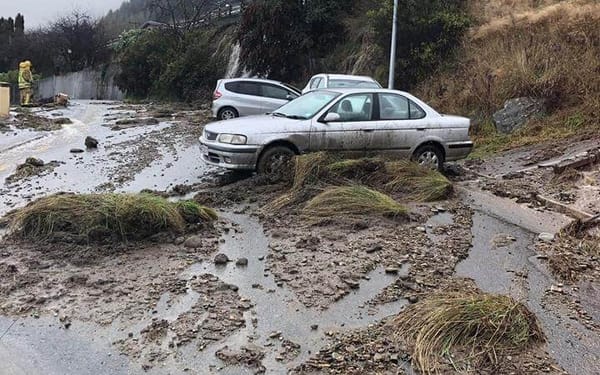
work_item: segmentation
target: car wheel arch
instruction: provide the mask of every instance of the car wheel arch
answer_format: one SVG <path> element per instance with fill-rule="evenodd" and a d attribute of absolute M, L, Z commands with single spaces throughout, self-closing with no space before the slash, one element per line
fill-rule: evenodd
<path fill-rule="evenodd" d="M 288 140 L 274 140 L 265 145 L 258 156 L 257 160 L 257 164 L 259 163 L 258 162 L 266 151 L 271 148 L 280 146 L 289 148 L 290 149 L 297 155 L 301 154 L 297 146 L 292 142 Z"/>
<path fill-rule="evenodd" d="M 425 146 L 432 146 L 438 148 L 441 152 L 444 160 L 445 160 L 447 152 L 442 142 L 434 140 L 428 140 L 419 144 L 411 150 L 411 157 L 415 155 L 416 151 Z"/>

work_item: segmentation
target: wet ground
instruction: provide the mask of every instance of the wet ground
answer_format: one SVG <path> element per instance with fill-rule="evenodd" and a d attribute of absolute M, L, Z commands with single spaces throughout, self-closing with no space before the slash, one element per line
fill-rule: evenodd
<path fill-rule="evenodd" d="M 520 370 L 529 373 L 566 371 L 572 374 L 600 374 L 598 304 L 576 301 L 579 287 L 591 301 L 599 299 L 596 277 L 585 278 L 587 287 L 559 282 L 536 249 L 539 232 L 556 233 L 572 220 L 563 214 L 531 207 L 480 189 L 480 180 L 458 185 L 456 197 L 440 204 L 410 207 L 416 214 L 412 222 L 370 219 L 307 223 L 292 215 L 274 215 L 263 212 L 260 206 L 278 193 L 241 184 L 239 195 L 258 194 L 242 204 L 220 204 L 220 219 L 214 231 L 172 240 L 167 244 L 142 243 L 92 256 L 97 249 L 53 249 L 40 255 L 39 248 L 6 241 L 0 251 L 0 268 L 4 273 L 0 288 L 0 374 L 189 374 L 376 373 L 412 373 L 406 353 L 389 342 L 378 324 L 455 277 L 471 277 L 482 291 L 507 294 L 525 303 L 538 316 L 548 340 L 545 353 Z M 147 117 L 153 108 L 109 103 L 76 102 L 58 115 L 71 118 L 73 122 L 53 131 L 13 129 L 0 134 L 0 215 L 37 197 L 60 191 L 89 192 L 137 192 L 143 189 L 168 191 L 177 185 L 199 185 L 211 191 L 219 188 L 202 184 L 221 173 L 201 164 L 196 140 L 207 118 L 197 111 L 161 118 L 153 125 L 137 124 L 115 127 L 118 120 Z M 50 170 L 13 183 L 4 181 L 30 156 L 59 163 Z M 338 352 L 352 347 L 360 361 L 345 363 Z M 99 149 L 87 150 L 83 141 L 87 135 L 99 140 Z M 219 252 L 231 260 L 222 266 L 212 261 Z M 583 320 L 577 309 L 585 310 L 591 321 Z M 73 148 L 83 149 L 82 153 L 70 153 Z M 67 259 L 75 253 L 80 260 Z"/>

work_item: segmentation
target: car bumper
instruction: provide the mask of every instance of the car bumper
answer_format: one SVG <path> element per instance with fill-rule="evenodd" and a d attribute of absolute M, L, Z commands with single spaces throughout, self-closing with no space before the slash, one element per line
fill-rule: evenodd
<path fill-rule="evenodd" d="M 446 157 L 446 161 L 453 161 L 465 158 L 470 154 L 474 146 L 473 142 L 469 141 L 463 142 L 455 142 L 447 144 Z"/>
<path fill-rule="evenodd" d="M 219 109 L 219 106 L 213 101 L 211 106 L 212 118 L 217 118 Z"/>
<path fill-rule="evenodd" d="M 256 170 L 256 164 L 260 150 L 260 146 L 250 145 L 232 145 L 209 141 L 203 138 L 200 139 L 201 157 L 205 163 L 212 165 L 229 169 L 240 170 Z"/>

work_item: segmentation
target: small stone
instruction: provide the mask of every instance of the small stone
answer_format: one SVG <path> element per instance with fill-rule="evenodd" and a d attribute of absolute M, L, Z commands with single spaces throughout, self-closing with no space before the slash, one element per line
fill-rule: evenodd
<path fill-rule="evenodd" d="M 224 265 L 228 263 L 229 261 L 229 259 L 226 254 L 220 253 L 216 255 L 214 259 L 214 263 L 217 265 Z"/>
<path fill-rule="evenodd" d="M 99 143 L 98 140 L 90 136 L 87 136 L 85 139 L 84 143 L 87 149 L 88 148 L 97 148 Z"/>
<path fill-rule="evenodd" d="M 420 226 L 416 227 L 416 231 L 417 230 L 421 232 L 426 232 L 426 228 L 423 226 Z"/>
<path fill-rule="evenodd" d="M 389 267 L 385 268 L 385 273 L 388 274 L 398 274 L 399 270 L 398 268 L 394 267 Z"/>
<path fill-rule="evenodd" d="M 553 242 L 555 237 L 554 234 L 550 233 L 540 233 L 538 237 L 539 240 L 545 242 Z"/>
<path fill-rule="evenodd" d="M 195 235 L 190 237 L 183 243 L 185 248 L 198 248 L 202 247 L 204 240 L 203 236 Z"/>
<path fill-rule="evenodd" d="M 418 296 L 412 295 L 408 297 L 408 302 L 412 304 L 416 303 L 417 301 L 418 303 Z"/>
<path fill-rule="evenodd" d="M 248 264 L 248 259 L 246 258 L 239 258 L 238 260 L 237 258 L 236 265 L 239 266 L 247 266 Z"/>
<path fill-rule="evenodd" d="M 72 148 L 71 150 L 70 148 L 70 153 L 82 153 L 85 151 L 82 149 L 76 148 Z"/>
<path fill-rule="evenodd" d="M 380 245 L 375 245 L 366 249 L 366 252 L 369 253 L 374 253 L 374 252 L 382 250 L 384 248 Z"/>
<path fill-rule="evenodd" d="M 311 326 L 311 330 L 317 330 L 318 328 L 318 324 L 312 324 Z"/>
<path fill-rule="evenodd" d="M 352 289 L 358 289 L 360 285 L 359 282 L 356 281 L 352 279 L 344 279 L 343 281 Z"/>
<path fill-rule="evenodd" d="M 176 245 L 180 245 L 185 242 L 185 237 L 177 237 L 176 239 L 175 237 L 174 244 Z"/>
<path fill-rule="evenodd" d="M 281 336 L 282 333 L 279 331 L 275 331 L 277 332 L 272 332 L 269 336 L 269 338 L 276 338 L 280 336 Z"/>

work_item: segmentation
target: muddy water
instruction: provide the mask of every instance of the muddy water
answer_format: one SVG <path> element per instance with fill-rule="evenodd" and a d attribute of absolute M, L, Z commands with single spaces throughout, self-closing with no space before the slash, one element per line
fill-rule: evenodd
<path fill-rule="evenodd" d="M 576 321 L 568 318 L 568 311 L 560 311 L 556 306 L 546 307 L 546 295 L 551 286 L 557 284 L 536 256 L 531 246 L 536 237 L 532 233 L 481 212 L 476 212 L 473 218 L 473 247 L 468 258 L 458 264 L 456 271 L 459 276 L 472 278 L 482 290 L 493 293 L 506 294 L 526 303 L 529 308 L 536 314 L 548 339 L 548 351 L 565 370 L 572 374 L 600 374 L 600 336 L 588 330 Z M 510 239 L 498 245 L 497 239 L 501 236 Z"/>
<path fill-rule="evenodd" d="M 241 296 L 249 299 L 255 306 L 247 315 L 246 328 L 226 340 L 209 347 L 202 353 L 201 363 L 208 364 L 212 368 L 220 368 L 224 365 L 214 356 L 214 352 L 226 345 L 232 348 L 238 348 L 251 342 L 262 347 L 273 347 L 277 350 L 268 350 L 263 363 L 268 373 L 281 374 L 301 363 L 325 344 L 325 332 L 362 327 L 380 320 L 385 317 L 399 312 L 407 302 L 399 301 L 374 308 L 366 304 L 384 288 L 393 282 L 394 278 L 385 274 L 383 268 L 374 269 L 360 284 L 360 288 L 348 295 L 325 311 L 305 308 L 296 298 L 292 291 L 277 286 L 273 277 L 264 263 L 268 252 L 269 241 L 257 219 L 243 215 L 227 214 L 226 218 L 239 225 L 238 232 L 232 231 L 224 237 L 225 241 L 220 248 L 220 252 L 227 254 L 233 261 L 241 257 L 249 258 L 248 266 L 240 267 L 231 262 L 226 266 L 216 266 L 211 263 L 202 263 L 194 265 L 183 274 L 186 278 L 194 275 L 209 274 L 215 275 L 225 282 L 237 285 Z M 300 354 L 287 364 L 277 360 L 279 339 L 269 337 L 276 332 L 281 332 L 280 337 L 301 345 Z M 222 369 L 223 374 L 237 374 L 244 373 L 244 369 L 235 367 Z M 254 328 L 250 318 L 255 316 L 258 318 Z M 311 329 L 312 324 L 318 324 L 318 329 Z"/>
<path fill-rule="evenodd" d="M 136 147 L 135 140 L 157 130 L 165 129 L 172 124 L 166 121 L 156 125 L 141 126 L 114 132 L 104 125 L 108 113 L 111 117 L 127 115 L 127 111 L 109 110 L 112 104 L 98 104 L 91 101 L 75 101 L 69 108 L 44 112 L 44 116 L 51 116 L 60 112 L 60 116 L 70 118 L 74 123 L 65 125 L 62 129 L 50 132 L 14 129 L 7 133 L 0 133 L 0 215 L 37 197 L 61 191 L 84 193 L 97 191 L 99 187 L 112 181 L 110 172 L 116 170 L 124 163 L 137 163 L 137 155 L 132 156 L 130 160 L 111 160 L 109 146 L 132 140 L 132 144 L 118 151 L 124 151 Z M 170 150 L 165 147 L 158 150 L 159 156 L 122 186 L 116 186 L 117 191 L 136 192 L 146 188 L 164 190 L 178 184 L 190 184 L 201 181 L 209 169 L 201 162 L 197 145 L 187 146 L 176 142 Z M 47 162 L 55 160 L 63 163 L 47 175 L 35 177 L 12 186 L 4 186 L 4 179 L 14 172 L 16 166 L 31 156 L 38 157 Z M 70 148 L 84 148 L 84 138 L 89 135 L 99 140 L 101 146 L 96 150 L 90 150 L 80 154 L 70 154 Z"/>

